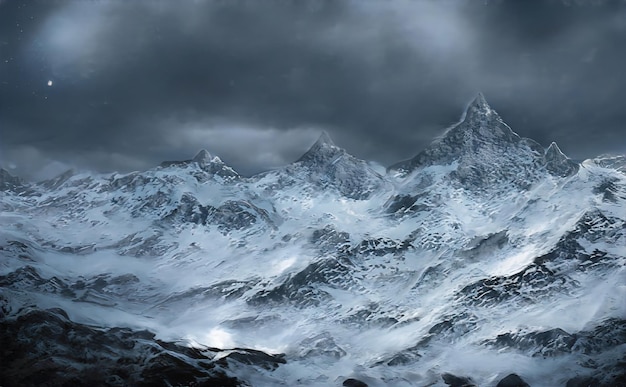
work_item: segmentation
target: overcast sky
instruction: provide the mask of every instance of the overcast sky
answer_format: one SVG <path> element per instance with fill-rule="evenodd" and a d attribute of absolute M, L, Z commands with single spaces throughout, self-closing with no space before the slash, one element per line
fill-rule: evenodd
<path fill-rule="evenodd" d="M 298 1 L 294 0 L 172 1 L 157 0 L 41 1 L 0 0 L 0 166 L 24 178 L 38 180 L 72 167 L 106 172 L 147 169 L 164 160 L 188 159 L 204 147 L 242 173 L 249 174 L 291 162 L 307 150 L 322 130 L 328 131 L 338 145 L 358 157 L 387 165 L 413 156 L 462 115 L 463 108 L 480 90 L 513 130 L 546 146 L 553 140 L 572 158 L 583 159 L 603 153 L 626 153 L 626 3 L 622 1 L 489 1 L 469 0 L 447 1 Z"/>

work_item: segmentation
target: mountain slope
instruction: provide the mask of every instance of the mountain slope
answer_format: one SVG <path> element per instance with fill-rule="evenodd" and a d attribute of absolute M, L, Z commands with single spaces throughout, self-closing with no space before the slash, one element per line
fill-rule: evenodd
<path fill-rule="evenodd" d="M 205 150 L 187 162 L 167 162 L 152 170 L 121 175 L 67 174 L 39 184 L 17 183 L 3 190 L 0 217 L 0 303 L 3 346 L 20 354 L 0 376 L 3 386 L 33 381 L 20 367 L 24 362 L 65 383 L 74 376 L 108 385 L 128 383 L 226 383 L 255 385 L 343 385 L 398 386 L 489 385 L 520 380 L 532 386 L 624 385 L 626 298 L 626 178 L 619 157 L 603 157 L 577 164 L 567 158 L 553 142 L 547 149 L 514 133 L 480 95 L 468 107 L 461 121 L 411 160 L 393 165 L 384 176 L 335 145 L 325 133 L 297 162 L 246 179 Z M 94 372 L 93 358 L 119 377 L 108 380 Z M 92 337 L 89 354 L 75 355 L 72 350 L 85 337 Z M 69 341 L 62 338 L 70 331 L 79 333 Z M 34 336 L 43 346 L 30 348 Z"/>

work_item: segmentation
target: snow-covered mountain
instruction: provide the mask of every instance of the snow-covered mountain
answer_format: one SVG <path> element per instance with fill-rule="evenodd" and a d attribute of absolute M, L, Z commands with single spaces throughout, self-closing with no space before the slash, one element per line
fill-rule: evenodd
<path fill-rule="evenodd" d="M 383 175 L 335 145 L 325 132 L 304 156 L 287 166 L 246 178 L 203 149 L 193 160 L 163 163 L 150 171 L 101 175 L 69 172 L 51 180 L 31 185 L 0 170 L 0 293 L 2 366 L 0 385 L 111 385 L 122 385 L 383 386 L 626 386 L 626 178 L 623 156 L 604 156 L 577 164 L 565 156 L 554 142 L 546 149 L 534 141 L 517 136 L 480 95 L 469 105 L 460 122 L 412 159 L 395 164 Z"/>

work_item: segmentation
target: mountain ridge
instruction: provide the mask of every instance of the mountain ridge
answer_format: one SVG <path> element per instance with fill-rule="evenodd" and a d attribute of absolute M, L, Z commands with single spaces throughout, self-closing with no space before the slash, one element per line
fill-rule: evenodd
<path fill-rule="evenodd" d="M 508 126 L 488 103 L 482 93 L 478 93 L 476 97 L 467 105 L 459 121 L 447 129 L 443 135 L 433 140 L 431 144 L 410 159 L 397 162 L 387 167 L 387 173 L 397 173 L 401 171 L 405 176 L 416 168 L 437 164 L 448 164 L 466 152 L 474 152 L 481 142 L 494 142 L 498 145 L 508 146 L 512 143 L 520 143 L 529 148 L 531 153 L 536 152 L 542 157 L 548 157 L 549 161 L 543 163 L 550 172 L 565 177 L 575 173 L 577 163 L 568 158 L 553 141 L 546 149 L 531 139 L 521 137 Z M 233 168 L 223 163 L 221 159 L 205 149 L 200 149 L 193 158 L 186 160 L 160 162 L 159 167 L 185 166 L 195 161 L 203 169 L 210 173 L 226 177 L 235 177 L 239 175 Z M 343 154 L 353 157 L 344 149 L 335 144 L 327 131 L 322 131 L 315 143 L 293 163 L 317 163 L 333 157 L 339 157 Z M 250 177 L 264 174 L 271 171 L 262 171 Z"/>
<path fill-rule="evenodd" d="M 228 174 L 228 166 L 205 150 L 188 160 L 128 174 L 69 173 L 47 182 L 3 191 L 0 209 L 0 324 L 7 333 L 2 338 L 17 355 L 4 357 L 0 380 L 3 385 L 34 383 L 27 363 L 52 380 L 79 383 L 78 377 L 105 385 L 121 385 L 146 380 L 174 384 L 204 383 L 212 378 L 236 385 L 336 385 L 362 383 L 372 386 L 440 386 L 460 382 L 492 386 L 507 379 L 538 387 L 566 386 L 581 380 L 601 386 L 621 385 L 626 377 L 620 364 L 626 361 L 625 308 L 626 253 L 626 179 L 621 158 L 601 157 L 572 166 L 554 143 L 545 150 L 532 141 L 512 136 L 483 98 L 470 103 L 461 128 L 449 135 L 448 146 L 459 145 L 451 158 L 432 158 L 409 172 L 378 174 L 364 161 L 351 156 L 324 133 L 302 157 L 288 165 L 250 177 Z M 102 364 L 111 375 L 101 376 L 92 364 Z M 485 123 L 494 123 L 495 136 L 489 133 Z"/>

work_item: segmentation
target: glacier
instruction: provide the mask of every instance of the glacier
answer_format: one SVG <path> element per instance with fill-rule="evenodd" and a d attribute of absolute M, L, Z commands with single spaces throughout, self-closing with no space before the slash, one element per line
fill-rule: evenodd
<path fill-rule="evenodd" d="M 39 183 L 29 183 L 0 170 L 0 310 L 2 365 L 0 385 L 69 385 L 434 386 L 626 386 L 626 156 L 604 156 L 577 163 L 568 158 L 554 142 L 547 148 L 514 132 L 480 94 L 467 106 L 461 120 L 414 157 L 380 171 L 334 144 L 326 132 L 298 161 L 246 178 L 205 149 L 186 161 L 167 161 L 150 170 L 122 174 L 68 173 Z"/>

